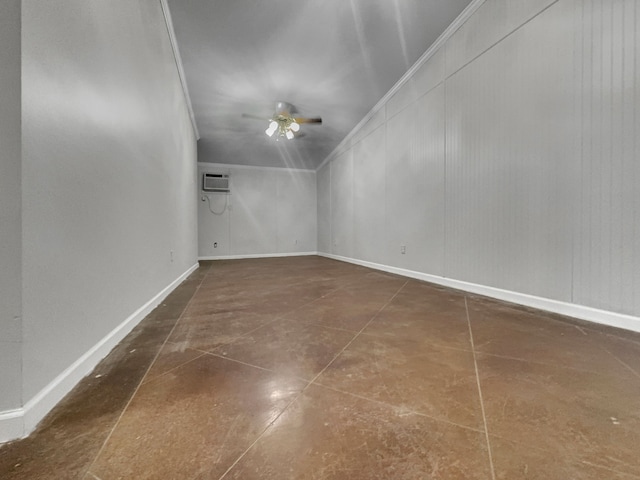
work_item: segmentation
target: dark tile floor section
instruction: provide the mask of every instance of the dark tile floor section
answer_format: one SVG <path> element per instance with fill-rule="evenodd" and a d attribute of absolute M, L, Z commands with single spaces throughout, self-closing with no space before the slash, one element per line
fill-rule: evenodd
<path fill-rule="evenodd" d="M 0 479 L 329 479 L 640 480 L 640 336 L 318 257 L 205 262 L 125 339 L 40 425 L 29 438 L 0 447 Z"/>

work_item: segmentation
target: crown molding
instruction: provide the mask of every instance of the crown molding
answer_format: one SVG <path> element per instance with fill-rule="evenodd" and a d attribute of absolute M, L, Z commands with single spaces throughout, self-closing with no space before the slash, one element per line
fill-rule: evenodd
<path fill-rule="evenodd" d="M 173 25 L 172 19 L 167 0 L 160 0 L 160 2 L 173 53 L 177 69 L 178 74 L 190 117 L 196 140 L 200 139 L 199 131 L 197 126 L 190 96 L 186 80 L 186 76 L 184 71 L 182 62 Z"/>
<path fill-rule="evenodd" d="M 294 172 L 311 173 L 316 174 L 316 169 L 305 169 L 293 168 L 281 167 L 259 166 L 246 165 L 226 164 L 207 162 L 198 162 L 198 168 L 223 169 L 231 169 L 264 170 L 268 171 L 289 172 Z"/>
<path fill-rule="evenodd" d="M 335 158 L 341 152 L 350 147 L 349 143 L 361 128 L 379 111 L 384 107 L 391 97 L 397 93 L 400 89 L 416 72 L 420 68 L 429 60 L 478 9 L 487 1 L 485 0 L 473 0 L 426 51 L 407 71 L 396 83 L 376 104 L 325 159 L 320 164 L 316 169 L 316 171 L 320 170 L 324 165 Z"/>

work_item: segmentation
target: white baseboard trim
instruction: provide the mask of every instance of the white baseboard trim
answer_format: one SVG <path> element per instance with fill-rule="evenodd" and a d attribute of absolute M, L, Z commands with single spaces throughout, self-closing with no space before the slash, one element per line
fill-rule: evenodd
<path fill-rule="evenodd" d="M 9 441 L 24 437 L 24 409 L 20 408 L 20 409 L 11 410 L 0 412 L 0 444 Z"/>
<path fill-rule="evenodd" d="M 640 332 L 640 318 L 633 316 L 593 308 L 581 305 L 545 298 L 462 281 L 453 279 L 371 262 L 319 252 L 317 255 L 362 266 L 424 281 L 509 302 L 600 324 L 637 332 Z"/>
<path fill-rule="evenodd" d="M 316 252 L 296 252 L 292 253 L 286 253 L 264 254 L 233 255 L 213 256 L 202 256 L 197 259 L 201 261 L 212 260 L 227 260 L 244 259 L 267 258 L 291 257 L 302 256 L 314 256 L 319 254 Z"/>
<path fill-rule="evenodd" d="M 54 379 L 31 399 L 21 408 L 8 411 L 0 412 L 0 443 L 26 437 L 34 430 L 37 425 L 63 397 L 73 389 L 77 383 L 93 370 L 98 363 L 143 319 L 182 282 L 200 266 L 196 263 L 133 313 Z"/>

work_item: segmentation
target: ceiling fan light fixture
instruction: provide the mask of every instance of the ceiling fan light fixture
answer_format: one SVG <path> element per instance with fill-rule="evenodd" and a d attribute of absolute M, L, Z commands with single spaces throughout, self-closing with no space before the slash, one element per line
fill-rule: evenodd
<path fill-rule="evenodd" d="M 295 110 L 292 105 L 285 102 L 278 102 L 276 105 L 276 110 L 272 117 L 268 119 L 268 127 L 265 131 L 265 134 L 270 137 L 276 136 L 276 141 L 280 137 L 284 137 L 289 140 L 296 138 L 295 134 L 301 130 L 300 123 L 321 124 L 322 122 L 320 117 L 313 118 L 299 117 L 294 117 L 291 112 Z M 260 117 L 255 115 L 243 113 L 242 116 L 248 118 L 262 119 L 265 117 Z"/>
<path fill-rule="evenodd" d="M 278 123 L 274 121 L 272 121 L 269 126 L 265 131 L 266 134 L 270 137 L 272 137 L 275 132 L 278 128 Z"/>

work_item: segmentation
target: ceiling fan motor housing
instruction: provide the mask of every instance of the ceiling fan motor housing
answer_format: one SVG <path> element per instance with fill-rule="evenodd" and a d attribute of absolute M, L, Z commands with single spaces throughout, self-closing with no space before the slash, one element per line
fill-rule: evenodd
<path fill-rule="evenodd" d="M 292 114 L 294 110 L 293 105 L 287 102 L 282 101 L 278 101 L 277 103 L 276 101 L 275 114 L 278 115 L 290 115 Z"/>

